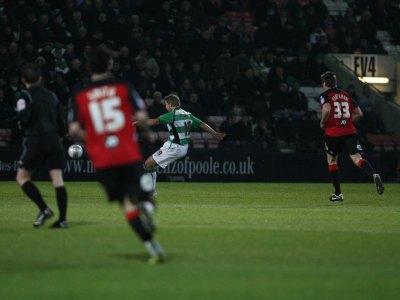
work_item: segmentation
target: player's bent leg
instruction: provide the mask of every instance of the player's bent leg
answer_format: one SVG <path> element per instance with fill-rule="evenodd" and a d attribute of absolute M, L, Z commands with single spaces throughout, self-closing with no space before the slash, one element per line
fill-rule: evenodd
<path fill-rule="evenodd" d="M 154 196 L 154 198 L 157 194 L 156 190 L 156 186 L 157 172 L 156 173 L 157 168 L 157 164 L 153 157 L 151 156 L 149 156 L 146 160 L 144 164 L 145 171 L 150 174 L 151 174 L 153 183 L 152 196 Z"/>
<path fill-rule="evenodd" d="M 55 228 L 68 229 L 69 225 L 66 219 L 68 200 L 67 191 L 64 185 L 62 169 L 52 169 L 49 173 L 50 177 L 52 181 L 52 184 L 55 190 L 58 209 L 59 209 L 59 219 L 52 224 L 51 228 Z"/>
<path fill-rule="evenodd" d="M 340 183 L 339 170 L 337 163 L 337 154 L 336 156 L 332 155 L 329 153 L 327 153 L 327 158 L 328 168 L 330 175 L 332 184 L 334 188 L 334 194 L 330 196 L 329 200 L 332 201 L 343 201 L 344 197 L 341 191 Z"/>
<path fill-rule="evenodd" d="M 376 187 L 377 193 L 381 195 L 384 191 L 384 186 L 380 176 L 378 173 L 376 173 L 371 164 L 366 160 L 362 158 L 361 154 L 357 153 L 350 155 L 351 158 L 354 164 L 360 168 L 365 173 L 370 177 L 371 177 Z"/>
<path fill-rule="evenodd" d="M 381 195 L 384 193 L 384 186 L 382 181 L 380 175 L 376 173 L 377 174 L 373 174 L 373 179 L 375 183 L 377 192 L 380 196 Z"/>
<path fill-rule="evenodd" d="M 143 241 L 144 245 L 147 250 L 150 257 L 148 261 L 149 264 L 153 265 L 164 261 L 165 257 L 164 251 L 160 245 L 154 240 L 153 235 L 155 228 L 154 223 L 151 217 L 147 212 L 146 208 L 139 202 L 135 201 L 136 204 L 132 203 L 131 198 L 125 197 L 122 204 L 128 222 L 139 237 Z"/>
<path fill-rule="evenodd" d="M 33 224 L 34 227 L 39 227 L 43 225 L 47 219 L 52 218 L 53 214 L 52 210 L 48 207 L 43 198 L 40 192 L 36 186 L 31 180 L 31 172 L 23 168 L 18 168 L 17 173 L 16 180 L 25 194 L 26 194 L 29 199 L 36 204 L 40 211 L 36 219 Z"/>

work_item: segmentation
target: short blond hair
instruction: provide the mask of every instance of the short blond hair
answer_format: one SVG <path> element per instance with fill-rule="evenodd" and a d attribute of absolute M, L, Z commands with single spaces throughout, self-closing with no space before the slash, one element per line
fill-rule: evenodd
<path fill-rule="evenodd" d="M 178 96 L 174 94 L 170 94 L 165 97 L 165 102 L 171 105 L 171 106 L 178 107 L 181 105 L 180 100 Z"/>

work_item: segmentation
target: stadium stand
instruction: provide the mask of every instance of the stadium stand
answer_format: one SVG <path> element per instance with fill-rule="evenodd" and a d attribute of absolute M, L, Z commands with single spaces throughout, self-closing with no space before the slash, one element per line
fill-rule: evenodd
<path fill-rule="evenodd" d="M 115 64 L 112 70 L 115 76 L 132 82 L 149 107 L 154 103 L 152 98 L 155 91 L 161 91 L 164 96 L 172 91 L 178 93 L 187 109 L 219 130 L 222 123 L 233 113 L 238 121 L 244 116 L 248 116 L 253 131 L 259 119 L 268 120 L 268 126 L 277 133 L 277 146 L 293 149 L 292 144 L 303 145 L 293 148 L 304 149 L 303 135 L 310 139 L 306 148 L 310 151 L 316 150 L 320 137 L 314 134 L 306 135 L 302 132 L 296 132 L 297 128 L 308 128 L 320 113 L 318 96 L 321 92 L 319 77 L 327 68 L 320 58 L 329 52 L 346 53 L 369 51 L 379 54 L 400 54 L 396 30 L 399 26 L 400 14 L 395 8 L 395 1 L 387 1 L 380 7 L 373 1 L 316 0 L 296 1 L 198 1 L 176 0 L 131 2 L 122 0 L 108 1 L 73 1 L 27 0 L 23 1 L 4 1 L 4 8 L 0 14 L 0 88 L 5 100 L 0 102 L 0 125 L 3 138 L 0 146 L 19 145 L 21 135 L 13 122 L 15 102 L 21 90 L 18 73 L 21 66 L 27 62 L 38 62 L 44 70 L 44 84 L 56 93 L 63 102 L 66 112 L 70 104 L 70 94 L 77 84 L 83 85 L 88 81 L 87 54 L 91 47 L 103 44 L 113 49 Z M 272 105 L 277 98 L 285 100 L 295 81 L 299 82 L 308 102 L 308 110 L 294 115 L 291 107 L 284 102 L 277 113 Z M 205 135 L 193 134 L 193 148 L 218 148 L 220 145 Z M 226 143 L 224 147 L 250 145 L 258 147 L 253 136 L 253 141 Z M 361 35 L 367 39 L 372 48 L 365 49 L 359 46 Z M 276 91 L 282 82 L 288 84 L 287 92 L 280 94 Z M 158 134 L 160 140 L 165 140 L 169 134 L 161 130 Z M 198 97 L 198 103 L 188 103 L 194 92 Z M 295 133 L 289 136 L 286 129 L 296 125 Z M 381 17 L 380 11 L 386 12 L 390 17 Z M 391 144 L 386 142 L 385 147 L 389 149 Z M 162 113 L 157 107 L 153 111 Z"/>

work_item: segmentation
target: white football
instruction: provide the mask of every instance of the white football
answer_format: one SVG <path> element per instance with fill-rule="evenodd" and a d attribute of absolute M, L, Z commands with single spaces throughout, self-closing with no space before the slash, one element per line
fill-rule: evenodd
<path fill-rule="evenodd" d="M 68 149 L 68 155 L 72 158 L 76 159 L 81 157 L 83 154 L 83 150 L 82 146 L 77 144 L 72 144 Z"/>

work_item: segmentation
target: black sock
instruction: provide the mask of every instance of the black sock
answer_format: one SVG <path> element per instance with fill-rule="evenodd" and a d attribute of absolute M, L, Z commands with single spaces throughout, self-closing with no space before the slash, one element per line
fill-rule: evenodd
<path fill-rule="evenodd" d="M 26 181 L 21 187 L 25 194 L 39 207 L 40 211 L 44 211 L 47 207 L 47 205 L 42 197 L 40 192 L 37 188 L 31 181 Z"/>
<path fill-rule="evenodd" d="M 336 164 L 334 165 L 329 165 L 329 170 L 331 178 L 331 180 L 335 190 L 335 194 L 337 195 L 341 194 L 340 182 L 339 175 L 339 170 L 337 165 Z"/>
<path fill-rule="evenodd" d="M 375 174 L 375 172 L 372 166 L 371 165 L 367 160 L 362 159 L 358 162 L 357 166 L 365 172 L 368 176 L 372 177 L 373 174 Z"/>
<path fill-rule="evenodd" d="M 59 211 L 59 220 L 62 221 L 66 220 L 67 204 L 67 192 L 65 187 L 63 186 L 61 187 L 59 187 L 55 188 L 56 194 L 57 203 Z"/>
<path fill-rule="evenodd" d="M 140 212 L 139 210 L 135 210 L 130 212 L 126 215 L 128 223 L 130 224 L 132 228 L 137 234 L 143 242 L 152 240 L 152 233 L 147 230 L 142 221 L 140 217 Z"/>

